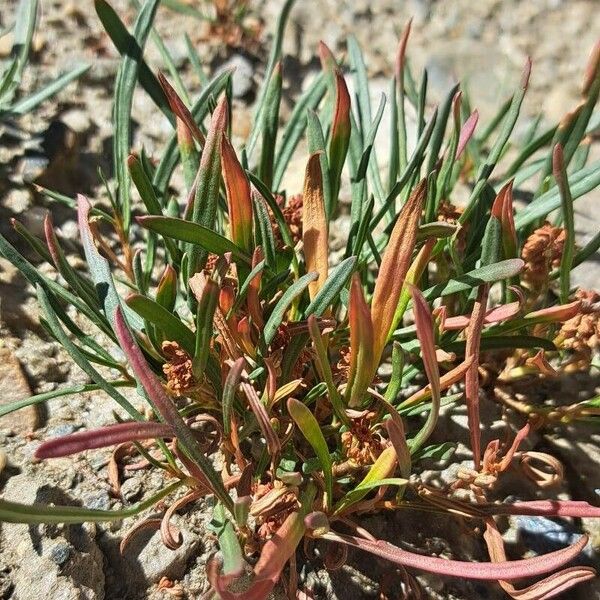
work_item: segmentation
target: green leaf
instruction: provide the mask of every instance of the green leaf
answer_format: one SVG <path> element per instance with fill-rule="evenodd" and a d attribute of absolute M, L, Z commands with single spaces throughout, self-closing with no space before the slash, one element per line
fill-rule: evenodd
<path fill-rule="evenodd" d="M 127 162 L 130 174 L 133 182 L 149 214 L 156 216 L 163 216 L 162 208 L 151 181 L 140 159 L 134 155 L 130 155 Z M 165 246 L 172 260 L 178 261 L 181 253 L 171 239 L 165 238 Z"/>
<path fill-rule="evenodd" d="M 413 454 L 413 460 L 431 459 L 437 461 L 447 461 L 455 453 L 457 445 L 455 442 L 444 442 L 446 443 L 437 444 L 423 447 Z"/>
<path fill-rule="evenodd" d="M 293 398 L 289 398 L 287 402 L 288 412 L 300 430 L 315 452 L 320 461 L 325 483 L 327 508 L 330 509 L 332 504 L 333 490 L 332 463 L 327 444 L 318 422 L 309 409 L 301 402 Z"/>
<path fill-rule="evenodd" d="M 519 273 L 522 270 L 524 262 L 520 259 L 508 259 L 497 263 L 477 268 L 457 278 L 452 278 L 447 281 L 429 288 L 422 293 L 427 300 L 458 293 L 457 292 L 465 291 L 478 286 L 484 283 L 491 283 L 511 278 Z"/>
<path fill-rule="evenodd" d="M 162 306 L 153 300 L 140 294 L 130 294 L 126 300 L 126 304 L 144 319 L 162 331 L 165 335 L 165 339 L 178 341 L 186 351 L 193 356 L 195 345 L 195 335 L 182 321 Z"/>
<path fill-rule="evenodd" d="M 44 403 L 55 398 L 95 391 L 102 389 L 98 384 L 81 384 L 72 387 L 62 388 L 48 392 L 31 396 L 27 398 L 6 404 L 0 406 L 0 417 L 1 417 L 26 407 Z M 135 387 L 133 383 L 123 380 L 107 382 L 114 388 L 123 387 Z"/>
<path fill-rule="evenodd" d="M 271 220 L 264 198 L 257 189 L 253 187 L 251 193 L 255 227 L 255 245 L 260 246 L 263 250 L 265 258 L 265 263 L 269 268 L 274 270 L 276 267 L 276 252 L 274 234 L 272 229 Z"/>
<path fill-rule="evenodd" d="M 372 220 L 370 226 L 370 230 L 374 231 L 377 225 L 385 214 L 393 208 L 397 197 L 414 175 L 417 168 L 421 163 L 424 158 L 424 154 L 432 134 L 437 118 L 437 108 L 433 113 L 425 129 L 418 140 L 416 147 L 404 171 L 382 204 L 378 212 Z"/>
<path fill-rule="evenodd" d="M 260 178 L 270 190 L 272 186 L 276 142 L 278 127 L 282 85 L 282 74 L 281 63 L 277 63 L 272 73 L 268 82 L 265 98 L 264 108 L 262 112 L 262 123 L 261 127 L 262 133 L 261 155 L 258 173 Z"/>
<path fill-rule="evenodd" d="M 138 14 L 134 27 L 133 36 L 128 39 L 125 53 L 117 74 L 115 84 L 113 115 L 114 130 L 113 139 L 113 161 L 118 187 L 118 204 L 121 215 L 124 230 L 128 231 L 131 215 L 130 181 L 126 163 L 131 141 L 131 114 L 136 81 L 142 60 L 143 49 L 151 28 L 160 0 L 146 0 Z M 96 0 L 96 9 L 101 19 L 103 14 L 107 15 L 112 9 L 102 0 Z M 111 26 L 114 27 L 114 20 L 111 19 Z"/>
<path fill-rule="evenodd" d="M 265 83 L 271 81 L 272 74 L 281 57 L 281 51 L 286 23 L 295 0 L 286 0 L 279 13 L 275 35 L 272 44 L 264 79 Z M 263 113 L 266 109 L 266 99 L 268 92 L 268 85 L 262 85 L 257 99 L 254 117 L 254 125 L 247 144 L 247 157 L 251 156 L 260 133 L 263 121 Z"/>
<path fill-rule="evenodd" d="M 301 277 L 288 288 L 277 303 L 266 323 L 262 334 L 265 346 L 269 345 L 283 320 L 286 312 L 293 300 L 303 292 L 308 286 L 310 282 L 315 281 L 318 277 L 317 273 L 311 272 Z"/>
<path fill-rule="evenodd" d="M 40 89 L 28 96 L 22 98 L 13 104 L 10 109 L 11 114 L 22 115 L 29 113 L 45 100 L 53 96 L 72 82 L 90 69 L 90 65 L 86 64 L 82 64 L 59 76 Z"/>
<path fill-rule="evenodd" d="M 497 164 L 516 124 L 527 88 L 531 69 L 531 61 L 528 57 L 523 73 L 519 88 L 515 93 L 508 109 L 498 136 L 487 158 L 484 163 L 480 168 L 477 177 L 477 181 L 470 196 L 466 207 L 459 220 L 461 224 L 467 222 L 473 212 L 477 206 L 480 196 Z"/>
<path fill-rule="evenodd" d="M 193 372 L 196 379 L 201 381 L 208 361 L 213 331 L 214 316 L 218 302 L 220 289 L 218 284 L 212 277 L 206 280 L 201 292 L 200 296 L 197 300 L 198 304 L 196 314 L 196 326 L 195 347 L 193 355 Z"/>
<path fill-rule="evenodd" d="M 320 121 L 317 115 L 314 111 L 310 110 L 307 113 L 307 139 L 309 154 L 312 155 L 318 152 L 320 153 L 319 158 L 321 170 L 323 195 L 324 199 L 324 203 L 328 215 L 331 215 L 332 198 L 330 180 L 330 170 L 328 158 L 325 149 L 325 141 Z"/>
<path fill-rule="evenodd" d="M 165 487 L 157 493 L 138 504 L 125 509 L 111 511 L 88 509 L 76 506 L 48 506 L 40 504 L 27 505 L 0 499 L 0 521 L 14 523 L 39 524 L 73 524 L 93 522 L 105 522 L 116 521 L 136 515 L 151 507 L 183 485 L 184 481 L 178 481 Z"/>
<path fill-rule="evenodd" d="M 223 571 L 224 575 L 230 575 L 242 573 L 245 563 L 239 541 L 234 527 L 229 519 L 227 519 L 223 505 L 220 502 L 213 511 L 213 517 L 210 524 L 210 528 L 217 534 L 219 548 L 223 556 Z"/>
<path fill-rule="evenodd" d="M 363 151 L 367 149 L 367 140 L 368 134 L 365 135 L 367 124 L 371 125 L 371 132 L 373 128 L 372 121 L 370 99 L 370 93 L 367 72 L 362 53 L 355 36 L 349 36 L 347 41 L 350 64 L 354 70 L 355 88 L 357 90 L 358 104 L 358 110 L 360 118 L 360 126 L 361 136 L 364 140 Z M 370 177 L 375 196 L 379 201 L 383 201 L 384 195 L 376 154 L 374 150 L 371 150 L 368 164 Z"/>
<path fill-rule="evenodd" d="M 351 491 L 346 494 L 336 505 L 334 509 L 334 514 L 339 514 L 366 496 L 370 490 L 379 485 L 387 485 L 384 482 L 392 473 L 396 466 L 396 450 L 392 447 L 387 447 L 377 459 L 361 482 Z M 405 485 L 408 481 L 402 480 L 401 485 Z"/>
<path fill-rule="evenodd" d="M 481 351 L 497 349 L 530 348 L 535 348 L 550 351 L 556 351 L 556 347 L 553 342 L 547 339 L 539 337 L 522 335 L 508 336 L 501 336 L 497 335 L 488 337 L 482 335 L 480 346 Z M 458 354 L 464 354 L 465 345 L 465 341 L 455 341 L 443 345 L 443 349 L 448 352 L 454 352 Z"/>
<path fill-rule="evenodd" d="M 174 217 L 146 216 L 137 218 L 137 222 L 143 227 L 167 237 L 200 246 L 206 251 L 221 256 L 229 251 L 234 258 L 250 265 L 251 260 L 245 252 L 225 237 L 202 225 Z"/>
<path fill-rule="evenodd" d="M 573 200 L 569 186 L 562 146 L 557 144 L 554 148 L 553 153 L 553 169 L 554 175 L 560 195 L 566 236 L 564 247 L 560 263 L 560 297 L 561 303 L 567 303 L 570 295 L 570 275 L 573 263 L 575 248 L 575 232 Z"/>
<path fill-rule="evenodd" d="M 281 138 L 277 155 L 275 161 L 275 165 L 272 188 L 274 190 L 278 190 L 281 183 L 287 167 L 295 149 L 301 138 L 307 124 L 306 117 L 307 112 L 311 110 L 315 110 L 323 97 L 327 88 L 325 75 L 320 73 L 298 100 L 286 125 Z"/>
<path fill-rule="evenodd" d="M 78 222 L 81 240 L 91 277 L 95 285 L 97 295 L 104 308 L 105 314 L 114 330 L 114 313 L 117 306 L 122 306 L 122 302 L 116 290 L 109 262 L 101 255 L 96 247 L 89 224 L 90 204 L 84 196 L 78 194 Z M 125 305 L 124 311 L 131 326 L 138 331 L 143 325 L 142 321 Z"/>
<path fill-rule="evenodd" d="M 558 209 L 561 205 L 560 190 L 556 187 L 552 187 L 548 192 L 544 193 L 515 215 L 515 226 L 517 230 L 521 230 L 540 219 L 544 218 L 552 211 Z M 600 185 L 600 162 L 596 162 L 591 165 L 571 175 L 568 182 L 573 200 L 577 199 Z"/>
<path fill-rule="evenodd" d="M 139 67 L 137 77 L 141 85 L 156 105 L 171 122 L 174 123 L 173 115 L 170 111 L 167 99 L 155 75 L 143 58 L 141 47 L 135 37 L 130 34 L 114 9 L 104 0 L 95 0 L 95 7 L 99 18 L 106 32 L 119 52 L 123 56 L 136 56 Z"/>
<path fill-rule="evenodd" d="M 448 93 L 438 112 L 438 117 L 432 134 L 426 173 L 428 174 L 433 171 L 438 160 L 438 156 L 442 145 L 447 124 L 455 95 L 459 89 L 460 84 L 456 84 Z"/>
<path fill-rule="evenodd" d="M 27 63 L 32 40 L 35 29 L 38 6 L 38 0 L 21 0 L 18 5 L 14 31 L 14 40 L 11 52 L 11 56 L 16 59 L 17 67 L 12 80 L 16 83 L 20 83 L 23 71 Z"/>
<path fill-rule="evenodd" d="M 304 318 L 313 315 L 320 317 L 333 303 L 339 296 L 341 289 L 345 287 L 354 269 L 356 262 L 356 257 L 352 256 L 344 260 L 331 270 L 328 277 L 325 281 L 315 297 L 304 311 Z"/>
<path fill-rule="evenodd" d="M 205 145 L 202 152 L 199 170 L 197 176 L 198 184 L 192 207 L 191 221 L 209 230 L 214 230 L 216 225 L 217 207 L 221 181 L 221 142 L 226 130 L 228 107 L 226 98 L 222 97 L 213 114 Z M 187 275 L 188 279 L 203 268 L 208 256 L 207 250 L 200 245 L 191 242 L 187 247 L 188 260 Z"/>
<path fill-rule="evenodd" d="M 373 149 L 376 135 L 382 118 L 386 100 L 385 94 L 381 94 L 379 106 L 374 119 L 364 141 L 363 151 L 355 177 L 355 181 L 361 181 L 366 176 L 367 168 L 371 163 L 371 157 L 375 155 Z"/>
<path fill-rule="evenodd" d="M 87 305 L 81 299 L 70 292 L 61 285 L 45 276 L 35 267 L 30 263 L 0 234 L 0 252 L 8 261 L 12 263 L 27 280 L 32 286 L 40 285 L 51 291 L 70 305 L 74 306 L 80 313 L 84 315 L 104 333 L 114 340 L 114 335 L 108 320 L 100 313 L 93 310 Z"/>

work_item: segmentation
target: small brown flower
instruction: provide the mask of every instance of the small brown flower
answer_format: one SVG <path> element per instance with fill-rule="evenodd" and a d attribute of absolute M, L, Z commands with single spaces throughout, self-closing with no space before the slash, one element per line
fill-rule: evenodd
<path fill-rule="evenodd" d="M 342 447 L 345 457 L 360 465 L 369 465 L 374 463 L 383 450 L 381 440 L 378 434 L 372 432 L 370 426 L 370 421 L 374 414 L 370 413 L 362 417 L 353 420 L 351 429 L 341 434 Z"/>
<path fill-rule="evenodd" d="M 283 196 L 277 196 L 276 200 L 281 209 L 285 221 L 289 227 L 293 243 L 296 244 L 302 239 L 302 219 L 303 197 L 301 193 L 290 197 L 285 205 L 283 203 L 284 199 Z M 280 228 L 270 209 L 269 210 L 272 223 L 272 227 L 277 247 L 282 247 L 284 243 Z"/>
<path fill-rule="evenodd" d="M 350 362 L 351 352 L 349 347 L 345 346 L 340 348 L 339 353 L 339 358 L 338 362 L 334 365 L 333 369 L 333 373 L 334 379 L 337 383 L 343 382 L 347 382 L 349 377 L 350 367 Z"/>
<path fill-rule="evenodd" d="M 465 209 L 456 206 L 447 200 L 443 200 L 439 203 L 437 221 L 442 222 L 452 225 L 458 225 L 458 222 Z M 464 251 L 466 244 L 466 236 L 467 230 L 466 226 L 458 226 L 460 227 L 457 238 L 457 248 L 460 254 Z"/>
<path fill-rule="evenodd" d="M 281 481 L 277 480 L 273 483 L 263 484 L 259 483 L 254 486 L 254 490 L 253 503 L 251 508 L 251 512 L 257 519 L 258 525 L 257 534 L 259 542 L 264 542 L 274 534 L 290 513 L 297 509 L 299 505 L 297 496 L 298 490 L 296 487 L 286 487 Z"/>
<path fill-rule="evenodd" d="M 162 350 L 167 361 L 163 366 L 163 371 L 167 379 L 167 388 L 176 396 L 183 396 L 188 391 L 195 386 L 196 382 L 193 374 L 192 365 L 192 358 L 176 341 L 164 341 L 162 344 Z"/>
<path fill-rule="evenodd" d="M 206 263 L 203 269 L 204 274 L 208 276 L 212 274 L 216 264 L 219 257 L 219 256 L 215 254 L 209 253 L 207 259 Z"/>
<path fill-rule="evenodd" d="M 600 294 L 591 290 L 578 290 L 576 294 L 576 299 L 581 300 L 581 308 L 579 313 L 570 319 L 563 323 L 557 339 L 562 347 L 572 350 L 583 358 L 591 359 L 591 353 L 600 349 Z"/>
<path fill-rule="evenodd" d="M 551 269 L 559 265 L 563 251 L 566 236 L 564 228 L 555 227 L 546 222 L 529 236 L 523 247 L 522 255 L 525 265 L 521 278 L 534 289 L 540 289 L 547 281 Z"/>
<path fill-rule="evenodd" d="M 440 202 L 438 209 L 438 215 L 437 220 L 440 222 L 445 222 L 451 224 L 456 224 L 464 211 L 447 200 L 444 200 Z"/>

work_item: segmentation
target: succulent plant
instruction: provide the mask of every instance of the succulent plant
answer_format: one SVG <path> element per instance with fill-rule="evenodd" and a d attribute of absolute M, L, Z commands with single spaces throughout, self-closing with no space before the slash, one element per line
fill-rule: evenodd
<path fill-rule="evenodd" d="M 581 249 L 574 244 L 573 202 L 600 185 L 600 164 L 587 164 L 600 85 L 600 44 L 594 48 L 585 77 L 581 104 L 558 125 L 538 132 L 539 120 L 517 142 L 511 138 L 528 85 L 530 60 L 514 93 L 484 128 L 457 85 L 436 109 L 428 110 L 426 77 L 417 85 L 405 56 L 411 23 L 401 37 L 389 94 L 373 113 L 363 55 L 353 37 L 348 40 L 347 64 L 341 64 L 324 44 L 318 48 L 323 69 L 298 99 L 287 123 L 280 125 L 282 35 L 293 1 L 284 4 L 255 112 L 253 129 L 239 150 L 231 141 L 231 72 L 217 74 L 191 103 L 176 72 L 154 75 L 142 53 L 159 1 L 145 0 L 130 35 L 106 0 L 96 0 L 97 12 L 123 58 L 115 84 L 114 127 L 115 190 L 108 190 L 109 206 L 44 190 L 48 197 L 75 207 L 88 271 L 77 270 L 68 261 L 48 215 L 43 241 L 14 221 L 15 229 L 61 277 L 50 279 L 0 237 L 0 252 L 35 286 L 48 334 L 59 342 L 94 383 L 55 390 L 0 409 L 0 414 L 65 395 L 100 389 L 119 405 L 117 424 L 47 440 L 37 448 L 36 457 L 46 459 L 117 445 L 113 461 L 135 456 L 173 481 L 158 493 L 120 511 L 17 504 L 0 499 L 0 519 L 25 523 L 109 521 L 140 513 L 161 501 L 167 507 L 160 528 L 167 547 L 180 543 L 170 520 L 174 512 L 202 497 L 213 498 L 214 524 L 221 555 L 206 565 L 213 592 L 222 598 L 266 598 L 288 566 L 287 586 L 291 596 L 297 584 L 295 551 L 304 539 L 324 539 L 329 548 L 355 547 L 410 569 L 497 582 L 514 598 L 548 598 L 596 575 L 590 566 L 565 567 L 586 545 L 585 535 L 568 548 L 532 558 L 508 562 L 495 516 L 508 514 L 599 517 L 600 509 L 585 502 L 551 499 L 500 503 L 493 500 L 494 484 L 518 457 L 522 475 L 544 484 L 561 478 L 561 465 L 550 456 L 518 449 L 532 428 L 574 419 L 597 420 L 597 399 L 563 407 L 525 405 L 506 394 L 482 393 L 483 363 L 493 381 L 552 378 L 558 369 L 589 368 L 598 345 L 598 299 L 595 293 L 573 290 L 570 272 L 600 247 L 600 234 Z M 470 563 L 416 554 L 375 538 L 361 526 L 361 515 L 406 509 L 452 513 L 483 526 L 491 562 Z M 473 469 L 461 471 L 450 488 L 428 486 L 419 479 L 422 459 L 449 454 L 455 440 L 430 444 L 441 411 L 454 404 L 467 405 Z M 137 81 L 175 127 L 160 157 L 129 148 L 132 98 Z M 482 445 L 481 402 L 503 402 L 522 422 L 506 447 L 497 439 Z M 284 190 L 281 183 L 303 136 L 308 144 L 303 190 Z M 391 112 L 387 174 L 379 168 L 373 144 L 387 102 Z M 331 225 L 340 214 L 348 215 L 350 226 L 343 254 L 334 260 L 329 243 Z M 229 585 L 253 565 L 253 578 L 247 592 L 230 592 Z M 407 106 L 417 110 L 416 140 L 407 139 Z M 169 184 L 179 168 L 187 189 L 175 194 Z M 516 190 L 528 190 L 528 203 L 520 209 L 512 202 Z M 514 580 L 544 575 L 539 583 L 517 590 Z M 459 181 L 470 190 L 465 202 L 457 205 Z M 122 388 L 137 389 L 142 408 Z M 533 459 L 545 463 L 551 474 L 532 466 Z M 348 93 L 347 77 L 353 77 L 356 95 Z M 405 390 L 415 383 L 421 388 L 410 396 Z"/>

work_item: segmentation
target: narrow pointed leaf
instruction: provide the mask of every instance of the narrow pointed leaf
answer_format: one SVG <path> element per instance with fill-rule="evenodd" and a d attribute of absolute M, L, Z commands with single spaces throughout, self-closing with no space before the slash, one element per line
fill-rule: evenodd
<path fill-rule="evenodd" d="M 0 499 L 0 521 L 15 523 L 40 524 L 75 524 L 95 522 L 108 522 L 121 520 L 138 514 L 151 507 L 180 487 L 183 483 L 179 481 L 167 486 L 156 494 L 138 504 L 125 509 L 110 511 L 88 509 L 76 506 L 48 506 L 41 504 L 27 505 Z"/>
<path fill-rule="evenodd" d="M 226 130 L 228 107 L 226 97 L 223 96 L 213 113 L 205 145 L 202 152 L 198 176 L 198 185 L 193 204 L 191 221 L 209 230 L 215 230 L 217 207 L 221 178 L 221 142 Z M 188 279 L 203 268 L 208 256 L 208 251 L 201 246 L 192 243 L 187 245 L 188 263 L 187 275 Z"/>
<path fill-rule="evenodd" d="M 222 142 L 222 168 L 225 185 L 232 241 L 246 252 L 251 254 L 252 248 L 252 206 L 250 184 L 246 175 L 238 160 L 234 150 L 227 137 L 223 135 Z"/>
<path fill-rule="evenodd" d="M 306 168 L 303 195 L 303 217 L 302 221 L 303 235 L 303 245 L 307 271 L 316 272 L 319 278 L 309 285 L 309 297 L 313 300 L 326 280 L 328 275 L 328 225 L 325 211 L 321 170 L 319 153 L 315 153 L 310 157 Z"/>
<path fill-rule="evenodd" d="M 396 451 L 393 447 L 389 447 L 384 450 L 371 467 L 367 474 L 355 489 L 346 494 L 335 506 L 334 513 L 339 514 L 345 511 L 354 504 L 363 499 L 376 484 L 385 485 L 382 481 L 390 477 L 393 473 L 396 467 L 397 461 Z"/>
<path fill-rule="evenodd" d="M 378 363 L 373 349 L 375 333 L 369 308 L 365 300 L 359 275 L 355 273 L 352 279 L 348 312 L 349 316 L 350 336 L 350 367 L 346 392 L 346 401 L 350 407 L 355 408 L 361 406 L 364 395 L 374 376 Z"/>
<path fill-rule="evenodd" d="M 196 245 L 211 253 L 221 256 L 230 252 L 234 258 L 250 265 L 250 257 L 244 250 L 228 239 L 209 228 L 202 225 L 174 217 L 145 216 L 137 218 L 137 222 L 143 227 L 165 236 L 185 242 L 191 245 Z"/>
<path fill-rule="evenodd" d="M 268 319 L 263 331 L 263 338 L 266 345 L 268 346 L 272 340 L 279 326 L 284 319 L 285 314 L 293 300 L 305 290 L 311 282 L 315 281 L 318 277 L 317 273 L 312 272 L 303 276 L 291 285 L 284 293 L 276 305 Z"/>
<path fill-rule="evenodd" d="M 354 269 L 356 262 L 356 257 L 351 256 L 332 268 L 327 279 L 323 284 L 315 297 L 309 304 L 304 313 L 305 318 L 313 314 L 319 318 L 335 300 L 338 299 L 341 291 L 346 285 Z"/>
<path fill-rule="evenodd" d="M 137 294 L 131 294 L 126 299 L 126 304 L 138 314 L 142 318 L 158 328 L 164 333 L 166 339 L 179 342 L 188 353 L 193 354 L 195 345 L 195 337 L 193 332 L 178 318 L 170 311 L 148 297 Z"/>
<path fill-rule="evenodd" d="M 426 180 L 422 180 L 402 208 L 387 245 L 376 282 L 371 305 L 371 311 L 374 333 L 374 342 L 373 351 L 374 361 L 378 363 L 394 321 L 394 317 L 406 275 L 409 269 L 416 240 L 417 231 L 426 194 L 427 186 Z"/>
<path fill-rule="evenodd" d="M 288 412 L 300 430 L 315 452 L 321 464 L 326 490 L 326 503 L 329 510 L 332 504 L 333 490 L 332 463 L 328 447 L 318 422 L 309 409 L 301 402 L 293 398 L 289 398 L 287 402 Z"/>

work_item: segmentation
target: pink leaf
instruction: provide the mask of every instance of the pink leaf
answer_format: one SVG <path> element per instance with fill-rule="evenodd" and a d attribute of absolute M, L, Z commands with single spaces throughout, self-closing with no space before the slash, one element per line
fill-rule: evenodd
<path fill-rule="evenodd" d="M 127 442 L 159 438 L 174 438 L 173 428 L 168 425 L 154 422 L 127 422 L 112 425 L 93 430 L 79 432 L 44 441 L 35 451 L 36 458 L 43 459 L 62 457 L 87 450 L 107 447 Z"/>
<path fill-rule="evenodd" d="M 361 549 L 400 565 L 442 575 L 467 578 L 468 579 L 493 581 L 504 580 L 508 581 L 545 574 L 561 567 L 575 558 L 583 550 L 589 538 L 583 534 L 578 541 L 566 548 L 543 555 L 531 558 L 512 561 L 498 562 L 470 562 L 451 560 L 412 553 L 384 541 L 373 541 L 354 536 L 330 532 L 324 535 L 324 539 L 345 544 L 355 548 Z"/>
<path fill-rule="evenodd" d="M 481 463 L 481 438 L 479 408 L 479 376 L 478 371 L 479 365 L 480 340 L 486 308 L 489 289 L 489 284 L 480 286 L 466 333 L 466 339 L 465 360 L 471 358 L 472 362 L 465 375 L 465 394 L 467 406 L 469 430 L 475 470 L 479 471 Z"/>
<path fill-rule="evenodd" d="M 571 567 L 553 574 L 525 588 L 518 589 L 506 580 L 500 580 L 499 583 L 506 593 L 516 600 L 547 600 L 578 584 L 595 576 L 595 570 L 589 567 Z M 498 564 L 505 563 L 506 559 L 503 540 L 494 521 L 490 519 L 486 523 L 486 530 L 484 536 L 491 559 Z"/>
<path fill-rule="evenodd" d="M 458 143 L 455 156 L 455 160 L 458 160 L 462 154 L 466 146 L 472 137 L 478 122 L 479 114 L 476 109 L 468 118 L 461 129 Z"/>

